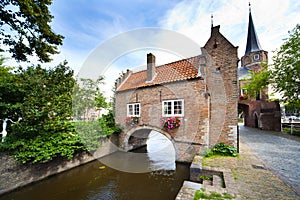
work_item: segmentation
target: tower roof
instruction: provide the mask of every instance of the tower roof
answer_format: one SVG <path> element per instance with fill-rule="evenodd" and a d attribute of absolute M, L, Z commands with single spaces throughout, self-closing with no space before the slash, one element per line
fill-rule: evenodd
<path fill-rule="evenodd" d="M 247 42 L 245 54 L 246 55 L 252 52 L 258 51 L 262 50 L 257 36 L 256 33 L 252 18 L 251 11 L 250 9 L 249 11 L 249 18 L 248 31 Z"/>

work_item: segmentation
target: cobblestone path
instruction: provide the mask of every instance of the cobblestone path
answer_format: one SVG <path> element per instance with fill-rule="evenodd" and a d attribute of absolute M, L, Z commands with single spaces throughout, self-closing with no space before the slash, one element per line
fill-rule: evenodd
<path fill-rule="evenodd" d="M 265 161 L 265 163 L 270 170 L 275 174 L 284 182 L 291 187 L 300 195 L 300 144 L 299 140 L 297 141 L 283 137 L 285 135 L 282 133 L 277 133 L 269 131 L 262 131 L 257 129 L 249 128 L 244 126 L 240 126 L 240 141 L 246 144 L 250 147 L 253 152 L 256 152 L 257 156 Z"/>

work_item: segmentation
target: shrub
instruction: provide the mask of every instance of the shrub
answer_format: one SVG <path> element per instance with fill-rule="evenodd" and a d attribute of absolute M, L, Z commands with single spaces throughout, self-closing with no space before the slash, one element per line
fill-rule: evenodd
<path fill-rule="evenodd" d="M 205 156 L 208 157 L 215 155 L 227 156 L 231 156 L 235 157 L 239 155 L 238 154 L 236 148 L 232 146 L 224 144 L 225 143 L 220 143 L 216 145 L 211 149 L 207 149 L 205 153 Z"/>
<path fill-rule="evenodd" d="M 224 193 L 222 194 L 214 192 L 210 192 L 210 194 L 206 194 L 204 189 L 203 188 L 200 190 L 196 190 L 196 192 L 194 194 L 194 200 L 205 199 L 216 199 L 221 200 L 230 199 L 234 199 L 235 197 L 228 194 L 229 193 Z"/>
<path fill-rule="evenodd" d="M 0 143 L 0 150 L 5 151 L 9 151 L 19 162 L 24 163 L 32 163 L 45 162 L 49 161 L 58 156 L 63 157 L 68 159 L 72 159 L 74 154 L 85 149 L 84 145 L 82 144 L 79 136 L 75 132 L 73 122 L 66 121 L 62 123 L 60 129 L 56 131 L 50 131 L 31 138 L 20 138 L 16 135 L 12 134 L 8 135 L 6 143 Z M 54 128 L 58 129 L 58 123 Z"/>

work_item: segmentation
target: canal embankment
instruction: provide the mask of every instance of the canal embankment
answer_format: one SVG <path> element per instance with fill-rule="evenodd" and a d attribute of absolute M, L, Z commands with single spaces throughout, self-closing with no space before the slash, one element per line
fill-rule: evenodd
<path fill-rule="evenodd" d="M 45 179 L 49 177 L 85 164 L 94 160 L 108 155 L 118 150 L 115 145 L 110 141 L 114 141 L 117 139 L 113 137 L 111 138 L 106 138 L 101 141 L 101 146 L 96 151 L 92 152 L 84 152 L 78 153 L 70 160 L 65 159 L 61 158 L 56 158 L 50 161 L 45 163 L 29 164 L 21 164 L 19 163 L 7 153 L 3 152 L 0 152 L 0 195 L 10 192 L 19 188 Z"/>
<path fill-rule="evenodd" d="M 131 152 L 119 151 L 94 161 L 74 168 L 63 173 L 60 173 L 44 179 L 35 184 L 31 184 L 3 195 L 0 198 L 4 200 L 19 199 L 29 199 L 60 200 L 71 199 L 75 200 L 90 199 L 100 199 L 137 200 L 144 199 L 167 200 L 174 200 L 183 182 L 189 178 L 189 165 L 179 163 L 175 163 L 175 152 L 172 143 L 165 140 L 161 134 L 155 134 L 155 137 L 150 137 L 147 143 L 147 146 L 137 151 Z M 137 170 L 141 168 L 141 160 L 132 160 L 140 157 L 140 154 L 144 155 L 148 168 L 148 172 L 137 173 Z M 129 169 L 138 168 L 134 174 L 121 169 Z M 114 167 L 104 163 L 109 160 L 117 166 Z"/>

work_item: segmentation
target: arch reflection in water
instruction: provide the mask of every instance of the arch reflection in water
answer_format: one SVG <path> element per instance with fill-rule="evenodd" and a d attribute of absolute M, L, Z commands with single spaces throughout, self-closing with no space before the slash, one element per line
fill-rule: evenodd
<path fill-rule="evenodd" d="M 176 168 L 175 160 L 176 156 L 175 153 L 175 149 L 172 142 L 165 136 L 162 134 L 156 131 L 151 131 L 148 137 L 147 144 L 147 148 L 148 156 L 150 163 L 150 168 L 152 171 L 163 170 L 175 170 Z"/>
<path fill-rule="evenodd" d="M 175 170 L 176 166 L 175 161 L 175 150 L 173 144 L 167 137 L 160 133 L 152 130 L 147 137 L 147 149 L 139 149 L 139 151 L 128 152 L 122 151 L 118 151 L 114 153 L 99 159 L 103 164 L 119 171 L 127 172 L 132 173 L 145 173 L 153 171 L 164 170 L 164 171 L 169 170 Z"/>

